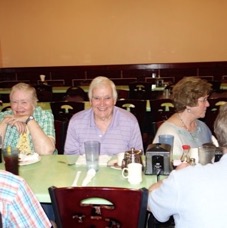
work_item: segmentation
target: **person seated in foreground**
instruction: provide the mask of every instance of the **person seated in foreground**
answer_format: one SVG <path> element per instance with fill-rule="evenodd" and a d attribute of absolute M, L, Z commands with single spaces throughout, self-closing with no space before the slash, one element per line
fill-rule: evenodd
<path fill-rule="evenodd" d="M 23 178 L 20 177 L 3 170 L 0 170 L 0 211 L 2 218 L 3 227 L 18 228 L 26 227 L 33 228 L 45 228 L 52 227 L 51 223 L 48 219 L 41 206 L 39 202 Z"/>
<path fill-rule="evenodd" d="M 41 109 L 41 107 L 37 106 L 37 96 L 35 88 L 25 83 L 19 83 L 12 87 L 10 94 L 10 101 L 11 109 L 4 112 L 0 112 L 0 134 L 3 139 L 3 147 L 12 146 L 10 147 L 18 148 L 21 153 L 29 154 L 30 153 L 35 152 L 41 155 L 52 154 L 55 149 L 55 141 L 54 118 L 51 112 Z"/>
<path fill-rule="evenodd" d="M 168 178 L 161 181 L 150 186 L 149 191 L 148 208 L 159 222 L 166 222 L 173 215 L 176 228 L 185 228 L 189 227 L 198 228 L 204 227 L 208 228 L 221 227 L 226 227 L 227 221 L 227 202 L 226 198 L 227 188 L 227 111 L 227 104 L 222 106 L 214 124 L 214 131 L 220 146 L 223 151 L 223 155 L 219 162 L 215 162 L 214 164 L 208 164 L 203 166 L 199 164 L 191 166 L 186 163 L 182 163 L 177 169 L 171 172 Z"/>
<path fill-rule="evenodd" d="M 185 77 L 178 82 L 173 88 L 172 93 L 172 97 L 174 104 L 175 110 L 176 112 L 160 126 L 154 138 L 153 143 L 158 143 L 158 136 L 164 134 L 169 134 L 174 136 L 173 153 L 173 159 L 180 159 L 183 152 L 182 145 L 188 145 L 192 148 L 196 148 L 200 147 L 203 143 L 210 143 L 212 140 L 212 134 L 210 130 L 206 124 L 198 119 L 205 117 L 207 107 L 209 107 L 208 97 L 211 91 L 211 84 L 204 80 L 197 77 Z"/>
<path fill-rule="evenodd" d="M 95 78 L 94 78 L 89 87 L 88 97 L 90 102 L 91 108 L 77 113 L 70 119 L 65 143 L 64 154 L 84 154 L 84 142 L 92 140 L 99 141 L 101 144 L 101 149 L 100 154 L 112 155 L 129 150 L 133 147 L 139 149 L 143 150 L 143 145 L 142 138 L 138 122 L 135 116 L 130 112 L 115 106 L 117 99 L 117 91 L 114 83 L 106 77 L 100 76 Z"/>

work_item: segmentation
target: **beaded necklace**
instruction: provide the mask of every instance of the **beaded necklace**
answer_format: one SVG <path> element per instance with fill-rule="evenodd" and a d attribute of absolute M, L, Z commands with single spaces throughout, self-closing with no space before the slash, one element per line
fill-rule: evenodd
<path fill-rule="evenodd" d="M 194 142 L 195 140 L 196 142 L 195 138 L 188 128 L 185 124 L 179 113 L 177 113 L 178 116 L 182 124 L 183 128 L 185 128 L 191 136 Z"/>

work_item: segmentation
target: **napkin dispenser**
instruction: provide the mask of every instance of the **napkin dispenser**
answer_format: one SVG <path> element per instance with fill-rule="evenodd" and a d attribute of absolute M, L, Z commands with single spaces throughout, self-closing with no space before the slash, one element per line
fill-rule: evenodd
<path fill-rule="evenodd" d="M 158 143 L 154 144 L 149 144 L 146 151 L 146 161 L 145 174 L 156 175 L 160 175 L 158 174 L 164 175 L 168 175 L 171 171 L 172 170 L 170 160 L 171 146 L 167 144 L 163 144 Z"/>

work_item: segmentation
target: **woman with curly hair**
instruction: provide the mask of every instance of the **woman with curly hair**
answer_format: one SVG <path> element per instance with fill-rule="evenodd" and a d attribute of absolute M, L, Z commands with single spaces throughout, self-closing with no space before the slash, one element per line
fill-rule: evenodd
<path fill-rule="evenodd" d="M 174 159 L 179 159 L 181 156 L 183 151 L 182 149 L 182 145 L 188 145 L 192 148 L 199 148 L 202 144 L 211 142 L 212 133 L 208 127 L 205 123 L 199 120 L 199 118 L 204 118 L 205 116 L 207 107 L 209 107 L 208 97 L 212 89 L 212 85 L 205 80 L 198 77 L 186 77 L 182 79 L 173 87 L 172 96 L 175 108 L 175 113 L 160 126 L 158 130 L 154 139 L 153 143 L 158 143 L 158 136 L 164 134 L 169 134 L 174 136 L 173 153 Z"/>

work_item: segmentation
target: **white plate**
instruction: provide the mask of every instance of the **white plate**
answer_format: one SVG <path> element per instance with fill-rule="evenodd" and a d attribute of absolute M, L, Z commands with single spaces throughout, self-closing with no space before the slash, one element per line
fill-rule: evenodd
<path fill-rule="evenodd" d="M 34 153 L 30 155 L 19 154 L 19 165 L 22 166 L 36 163 L 40 161 L 41 159 L 41 157 L 36 153 Z"/>

